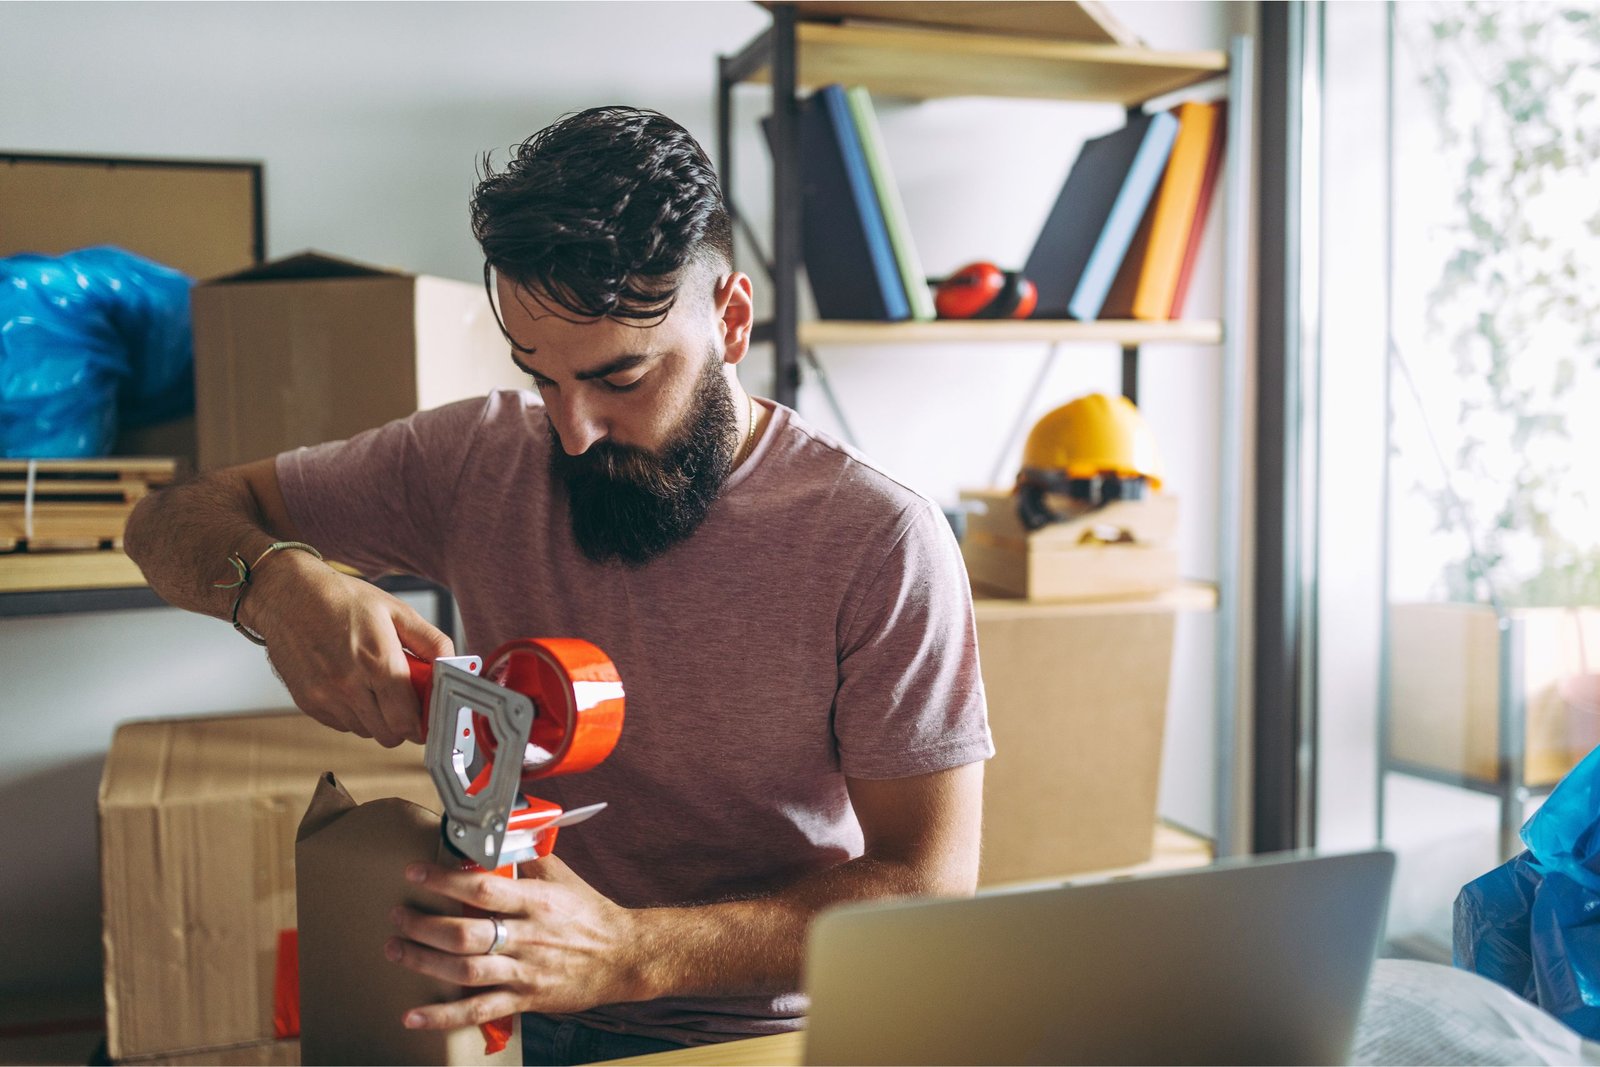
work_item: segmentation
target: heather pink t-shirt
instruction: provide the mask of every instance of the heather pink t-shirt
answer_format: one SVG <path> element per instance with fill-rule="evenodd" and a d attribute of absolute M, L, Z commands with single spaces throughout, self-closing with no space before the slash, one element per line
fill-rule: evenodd
<path fill-rule="evenodd" d="M 568 807 L 606 800 L 610 807 L 592 822 L 562 834 L 556 852 L 597 890 L 626 907 L 712 902 L 766 893 L 861 854 L 864 840 L 846 794 L 845 776 L 886 780 L 960 766 L 992 756 L 968 583 L 956 543 L 939 508 L 781 405 L 696 532 L 640 569 L 588 562 L 571 537 L 564 494 L 548 472 L 546 418 L 536 394 L 508 391 L 424 412 L 345 441 L 282 454 L 276 466 L 289 512 L 308 542 L 366 573 L 404 572 L 435 580 L 455 592 L 465 628 L 464 652 L 486 654 L 511 637 L 567 636 L 592 640 L 614 660 L 626 688 L 626 724 L 613 755 L 592 771 L 540 782 L 540 795 Z M 602 1029 L 694 1043 L 796 1029 L 807 1004 L 793 993 L 774 997 L 678 998 L 602 1007 L 576 1017 Z"/>

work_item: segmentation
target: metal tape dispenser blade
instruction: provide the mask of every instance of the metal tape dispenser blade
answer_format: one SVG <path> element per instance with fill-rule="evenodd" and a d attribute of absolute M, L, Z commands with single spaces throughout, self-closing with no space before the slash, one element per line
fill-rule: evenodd
<path fill-rule="evenodd" d="M 477 676 L 482 661 L 475 657 L 442 658 L 434 662 L 425 755 L 425 763 L 443 804 L 445 841 L 454 849 L 486 870 L 498 869 L 512 813 L 519 806 L 522 763 L 518 756 L 525 750 L 535 712 L 532 700 L 526 695 Z M 491 761 L 486 756 L 485 739 L 476 735 L 485 728 L 493 734 L 493 751 L 517 755 Z"/>

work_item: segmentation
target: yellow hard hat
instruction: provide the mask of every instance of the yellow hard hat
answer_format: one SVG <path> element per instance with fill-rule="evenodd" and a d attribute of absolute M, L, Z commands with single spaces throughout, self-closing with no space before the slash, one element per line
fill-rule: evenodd
<path fill-rule="evenodd" d="M 1022 468 L 1018 475 L 1019 511 L 1026 526 L 1031 529 L 1071 516 L 1052 511 L 1044 500 L 1046 492 L 1065 496 L 1091 507 L 1113 500 L 1141 498 L 1146 490 L 1161 489 L 1160 462 L 1154 437 L 1133 403 L 1124 397 L 1097 393 L 1080 397 L 1043 415 L 1035 424 L 1024 445 Z"/>

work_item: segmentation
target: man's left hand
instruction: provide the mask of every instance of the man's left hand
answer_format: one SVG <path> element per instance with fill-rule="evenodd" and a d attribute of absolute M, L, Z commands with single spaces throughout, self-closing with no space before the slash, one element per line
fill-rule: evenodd
<path fill-rule="evenodd" d="M 525 1011 L 560 1013 L 581 1011 L 602 1004 L 644 999 L 634 954 L 638 947 L 636 914 L 599 894 L 558 858 L 550 856 L 520 866 L 517 880 L 478 871 L 449 870 L 428 864 L 413 864 L 406 869 L 407 879 L 435 893 L 499 916 L 508 933 L 505 945 L 494 955 L 487 954 L 496 931 L 490 918 L 430 915 L 400 904 L 391 914 L 399 933 L 385 944 L 387 958 L 408 968 L 480 992 L 451 1003 L 419 1006 L 405 1014 L 407 1028 L 450 1029 L 479 1024 Z"/>

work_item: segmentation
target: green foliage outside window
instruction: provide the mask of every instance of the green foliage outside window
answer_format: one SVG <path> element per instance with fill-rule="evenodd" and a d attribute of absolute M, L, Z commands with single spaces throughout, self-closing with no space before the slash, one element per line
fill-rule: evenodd
<path fill-rule="evenodd" d="M 1432 149 L 1454 179 L 1437 193 L 1449 199 L 1437 278 L 1427 293 L 1424 347 L 1395 355 L 1409 361 L 1449 361 L 1455 388 L 1455 425 L 1433 426 L 1449 482 L 1412 485 L 1432 499 L 1440 531 L 1465 532 L 1471 547 L 1443 567 L 1437 584 L 1450 601 L 1495 601 L 1504 606 L 1600 604 L 1600 4 L 1451 2 L 1396 5 L 1393 9 L 1402 72 L 1396 94 L 1423 92 L 1438 137 Z"/>

